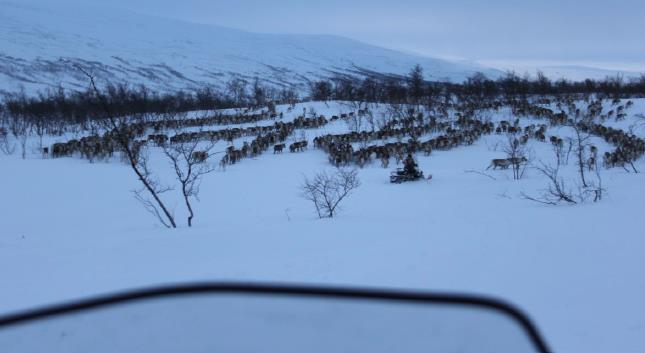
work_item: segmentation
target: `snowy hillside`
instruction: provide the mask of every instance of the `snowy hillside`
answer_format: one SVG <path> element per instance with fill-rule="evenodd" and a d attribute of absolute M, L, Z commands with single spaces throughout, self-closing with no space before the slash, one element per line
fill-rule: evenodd
<path fill-rule="evenodd" d="M 308 81 L 338 73 L 363 74 L 371 72 L 400 75 L 406 73 L 417 63 L 424 67 L 427 79 L 461 81 L 478 70 L 494 78 L 500 72 L 472 64 L 460 63 L 406 54 L 365 44 L 341 37 L 329 36 L 258 34 L 220 27 L 194 24 L 101 8 L 68 6 L 52 1 L 50 5 L 33 5 L 1 0 L 0 9 L 0 90 L 13 92 L 24 86 L 28 92 L 61 84 L 70 88 L 86 88 L 87 82 L 72 65 L 76 64 L 92 70 L 100 79 L 135 84 L 145 84 L 160 90 L 168 90 L 198 87 L 205 84 L 221 84 L 235 77 L 252 78 L 256 76 L 275 85 L 303 85 Z"/>
<path fill-rule="evenodd" d="M 537 68 L 545 74 L 546 76 L 556 80 L 560 78 L 564 78 L 575 81 L 582 81 L 586 79 L 601 80 L 605 79 L 608 77 L 621 77 L 627 80 L 632 79 L 637 79 L 644 75 L 645 73 L 636 71 L 616 70 L 604 69 L 584 66 L 566 65 L 562 65 L 560 66 L 545 66 Z"/>
<path fill-rule="evenodd" d="M 503 71 L 511 70 L 520 75 L 526 74 L 533 78 L 537 77 L 537 71 L 541 72 L 547 77 L 554 81 L 563 78 L 572 81 L 583 81 L 586 79 L 599 80 L 603 80 L 609 77 L 621 77 L 627 81 L 634 79 L 638 79 L 645 74 L 645 72 L 625 70 L 607 69 L 589 66 L 573 65 L 540 65 L 536 64 L 530 65 L 524 65 L 512 63 L 493 63 L 486 62 L 485 64 L 499 69 Z"/>

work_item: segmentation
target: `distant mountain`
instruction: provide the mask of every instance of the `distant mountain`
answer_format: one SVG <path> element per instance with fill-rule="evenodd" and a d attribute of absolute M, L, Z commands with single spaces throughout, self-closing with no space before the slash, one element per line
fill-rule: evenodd
<path fill-rule="evenodd" d="M 639 78 L 643 73 L 634 71 L 616 70 L 598 68 L 585 66 L 567 65 L 563 65 L 561 66 L 546 66 L 541 68 L 541 71 L 547 76 L 554 79 L 565 78 L 569 80 L 578 81 L 589 79 L 601 80 L 610 77 L 622 76 L 624 79 Z"/>
<path fill-rule="evenodd" d="M 273 85 L 305 87 L 309 81 L 338 74 L 351 74 L 361 76 L 369 74 L 405 74 L 416 64 L 421 64 L 428 80 L 460 82 L 479 70 L 490 77 L 498 77 L 502 72 L 470 63 L 456 62 L 408 54 L 365 44 L 357 41 L 336 36 L 260 34 L 216 26 L 195 24 L 87 5 L 80 7 L 55 3 L 44 5 L 30 5 L 0 0 L 0 91 L 13 92 L 24 88 L 28 93 L 59 85 L 73 89 L 85 89 L 88 81 L 73 65 L 79 65 L 91 71 L 101 82 L 144 84 L 158 90 L 166 91 L 197 88 L 206 85 L 222 86 L 233 77 L 251 79 L 257 77 Z"/>
<path fill-rule="evenodd" d="M 538 71 L 543 73 L 544 75 L 553 80 L 557 80 L 562 78 L 573 81 L 583 81 L 587 79 L 602 80 L 608 77 L 614 77 L 619 76 L 626 80 L 635 78 L 639 79 L 645 72 L 611 69 L 581 65 L 561 65 L 513 62 L 485 62 L 482 64 L 504 71 L 511 71 L 521 76 L 527 75 L 535 79 Z"/>

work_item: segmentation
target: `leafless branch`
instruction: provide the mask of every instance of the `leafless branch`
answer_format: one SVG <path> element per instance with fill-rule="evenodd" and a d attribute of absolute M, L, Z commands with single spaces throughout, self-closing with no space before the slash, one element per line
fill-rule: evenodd
<path fill-rule="evenodd" d="M 546 204 L 555 205 L 561 202 L 566 202 L 570 204 L 576 204 L 578 203 L 574 198 L 571 192 L 567 187 L 563 178 L 559 177 L 559 166 L 554 167 L 540 162 L 540 166 L 536 166 L 536 169 L 546 176 L 549 181 L 547 188 L 540 197 L 532 197 L 522 192 L 522 197 L 528 200 L 540 202 Z"/>
<path fill-rule="evenodd" d="M 313 179 L 306 178 L 301 186 L 302 197 L 313 203 L 319 218 L 333 218 L 337 213 L 339 209 L 339 205 L 352 191 L 360 186 L 360 182 L 358 178 L 358 172 L 354 169 L 350 170 L 338 168 L 335 173 L 321 172 L 315 175 Z"/>
<path fill-rule="evenodd" d="M 486 173 L 479 171 L 474 170 L 470 169 L 472 170 L 466 170 L 463 172 L 467 173 L 471 173 L 481 175 L 489 178 L 493 180 L 497 180 L 496 178 Z"/>
<path fill-rule="evenodd" d="M 139 194 L 138 201 L 148 200 L 142 204 L 149 210 L 151 204 L 159 218 L 164 220 L 161 223 L 168 227 L 176 228 L 176 223 L 173 216 L 159 195 L 165 188 L 159 186 L 159 183 L 152 177 L 152 173 L 148 167 L 147 158 L 141 152 L 142 144 L 135 140 L 135 134 L 129 125 L 126 117 L 120 118 L 113 114 L 107 102 L 107 98 L 100 92 L 92 75 L 82 67 L 78 65 L 73 65 L 87 77 L 90 82 L 90 86 L 92 91 L 96 97 L 105 115 L 104 119 L 99 120 L 102 128 L 108 134 L 113 137 L 125 156 L 127 161 L 131 168 L 143 185 L 143 190 L 147 191 L 154 203 Z"/>
<path fill-rule="evenodd" d="M 180 185 L 182 194 L 186 208 L 188 212 L 187 225 L 191 228 L 194 215 L 194 209 L 190 198 L 194 198 L 199 201 L 199 194 L 202 177 L 214 171 L 216 167 L 207 160 L 212 155 L 211 151 L 215 146 L 215 142 L 211 141 L 188 140 L 183 142 L 173 143 L 163 145 L 163 152 L 168 159 L 175 173 L 176 178 Z"/>

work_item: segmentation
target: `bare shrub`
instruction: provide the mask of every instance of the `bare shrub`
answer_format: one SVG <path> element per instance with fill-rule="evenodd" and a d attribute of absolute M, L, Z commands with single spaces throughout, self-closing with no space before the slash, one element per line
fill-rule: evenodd
<path fill-rule="evenodd" d="M 589 145 L 590 134 L 583 132 L 581 124 L 575 123 L 570 125 L 574 129 L 575 135 L 574 140 L 574 150 L 576 159 L 576 163 L 580 177 L 581 182 L 583 187 L 587 189 L 588 185 L 586 178 L 585 171 L 587 167 L 586 160 L 587 162 L 585 151 Z"/>
<path fill-rule="evenodd" d="M 567 165 L 568 165 L 571 153 L 573 150 L 574 143 L 572 138 L 568 137 L 566 138 L 567 144 L 567 150 L 565 155 L 564 164 Z"/>
<path fill-rule="evenodd" d="M 529 200 L 552 205 L 556 205 L 562 202 L 566 202 L 571 204 L 575 204 L 579 203 L 575 200 L 571 190 L 566 184 L 564 179 L 559 176 L 559 165 L 553 166 L 542 163 L 536 168 L 540 173 L 547 177 L 549 183 L 546 189 L 539 197 L 532 197 L 522 192 L 522 197 Z"/>
<path fill-rule="evenodd" d="M 565 164 L 566 159 L 565 158 L 564 140 L 560 138 L 556 138 L 552 143 L 551 145 L 556 158 L 556 162 L 558 166 Z"/>
<path fill-rule="evenodd" d="M 162 183 L 149 167 L 149 156 L 146 149 L 145 151 L 137 150 L 135 160 L 136 165 L 132 167 L 143 184 L 140 188 L 133 190 L 134 197 L 141 203 L 148 212 L 156 217 L 158 221 L 168 228 L 176 228 L 176 224 L 174 220 L 174 215 L 169 211 L 161 200 L 161 195 L 169 191 L 173 191 L 173 188 Z"/>
<path fill-rule="evenodd" d="M 577 192 L 574 194 L 570 187 L 567 186 L 567 182 L 559 175 L 561 164 L 558 158 L 558 151 L 554 150 L 557 160 L 555 166 L 541 162 L 540 165 L 535 167 L 539 172 L 547 178 L 549 182 L 547 187 L 541 195 L 537 197 L 530 196 L 524 193 L 521 194 L 524 199 L 552 205 L 556 205 L 563 202 L 570 204 L 576 204 L 583 203 L 592 198 L 594 203 L 602 200 L 603 195 L 606 190 L 603 186 L 600 172 L 600 168 L 594 167 L 595 175 L 595 180 L 587 181 L 587 185 L 575 184 L 579 185 Z"/>
<path fill-rule="evenodd" d="M 317 117 L 317 112 L 314 107 L 309 107 L 308 111 L 304 110 L 306 111 L 306 114 L 304 115 L 308 115 L 312 119 Z"/>
<path fill-rule="evenodd" d="M 524 175 L 528 164 L 527 153 L 527 149 L 525 145 L 521 143 L 517 137 L 512 134 L 508 134 L 506 144 L 502 146 L 503 151 L 507 154 L 507 159 L 510 163 L 512 167 L 513 171 L 513 178 L 517 180 L 521 179 Z"/>
<path fill-rule="evenodd" d="M 194 215 L 194 210 L 191 201 L 192 197 L 199 201 L 199 194 L 202 177 L 206 174 L 210 173 L 215 170 L 215 166 L 207 161 L 210 156 L 210 152 L 215 146 L 214 142 L 201 143 L 197 140 L 178 143 L 168 143 L 163 145 L 163 150 L 174 170 L 176 178 L 180 185 L 183 199 L 188 212 L 187 225 L 191 228 Z"/>
<path fill-rule="evenodd" d="M 91 90 L 97 101 L 103 114 L 102 118 L 96 120 L 97 126 L 107 134 L 110 134 L 118 147 L 122 152 L 123 157 L 132 170 L 136 175 L 138 180 L 142 183 L 142 188 L 134 191 L 136 199 L 140 201 L 149 212 L 156 216 L 163 225 L 169 228 L 177 228 L 173 215 L 160 197 L 161 194 L 172 189 L 162 185 L 150 169 L 148 163 L 148 156 L 142 149 L 146 146 L 136 140 L 136 135 L 132 130 L 132 122 L 142 122 L 141 120 L 137 121 L 137 117 L 144 119 L 144 115 L 137 115 L 130 117 L 118 116 L 112 112 L 107 97 L 100 92 L 97 87 L 93 76 L 81 67 L 75 66 L 89 79 Z"/>
<path fill-rule="evenodd" d="M 300 188 L 302 193 L 302 197 L 313 203 L 319 218 L 333 218 L 340 209 L 339 205 L 352 191 L 360 186 L 360 182 L 358 178 L 358 173 L 356 169 L 345 169 L 339 168 L 333 173 L 323 171 L 315 175 L 313 179 L 305 178 Z"/>
<path fill-rule="evenodd" d="M 8 124 L 9 130 L 14 137 L 16 141 L 18 141 L 21 148 L 21 158 L 26 160 L 26 146 L 31 126 L 30 127 L 30 122 L 25 116 L 21 115 L 12 115 L 9 119 Z"/>
<path fill-rule="evenodd" d="M 605 190 L 603 187 L 601 174 L 600 173 L 600 168 L 596 167 L 595 169 L 594 167 L 595 172 L 596 180 L 588 189 L 588 191 L 592 193 L 594 197 L 593 201 L 596 202 L 602 200 L 603 194 Z"/>
<path fill-rule="evenodd" d="M 376 123 L 374 115 L 372 112 L 373 111 L 368 110 L 365 114 L 365 119 L 370 128 L 371 133 L 372 132 L 376 131 Z"/>
<path fill-rule="evenodd" d="M 361 132 L 363 129 L 363 119 L 358 114 L 354 114 L 350 116 L 349 115 L 347 119 L 346 120 L 347 127 L 350 132 Z"/>
<path fill-rule="evenodd" d="M 4 153 L 6 155 L 10 155 L 14 153 L 15 151 L 15 144 L 10 144 L 9 139 L 8 132 L 6 131 L 4 127 L 0 126 L 0 152 Z"/>

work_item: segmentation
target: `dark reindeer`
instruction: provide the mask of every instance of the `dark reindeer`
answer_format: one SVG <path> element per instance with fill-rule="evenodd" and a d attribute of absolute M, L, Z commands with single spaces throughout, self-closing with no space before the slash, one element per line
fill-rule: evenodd
<path fill-rule="evenodd" d="M 274 145 L 274 149 L 273 152 L 274 154 L 278 153 L 282 153 L 284 148 L 285 148 L 285 144 L 283 143 L 279 144 Z"/>

